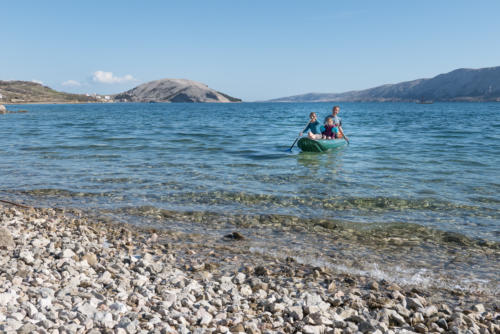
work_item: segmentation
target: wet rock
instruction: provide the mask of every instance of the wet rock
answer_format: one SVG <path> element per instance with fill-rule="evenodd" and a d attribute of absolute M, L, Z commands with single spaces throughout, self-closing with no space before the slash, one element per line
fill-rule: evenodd
<path fill-rule="evenodd" d="M 375 281 L 373 281 L 368 284 L 368 288 L 371 290 L 379 290 L 379 286 L 377 282 Z"/>
<path fill-rule="evenodd" d="M 241 233 L 237 232 L 232 232 L 232 233 L 225 235 L 224 238 L 232 240 L 244 240 L 245 238 Z"/>
<path fill-rule="evenodd" d="M 255 275 L 260 276 L 268 276 L 269 274 L 269 272 L 265 267 L 261 266 L 257 266 L 254 271 Z"/>
<path fill-rule="evenodd" d="M 448 329 L 448 325 L 445 319 L 444 318 L 440 318 L 436 323 L 439 327 L 447 331 Z"/>

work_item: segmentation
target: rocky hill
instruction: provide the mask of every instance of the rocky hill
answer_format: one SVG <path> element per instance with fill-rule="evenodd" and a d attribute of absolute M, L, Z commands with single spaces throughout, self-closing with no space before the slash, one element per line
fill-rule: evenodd
<path fill-rule="evenodd" d="M 89 96 L 78 94 L 73 94 L 56 91 L 46 86 L 44 86 L 38 83 L 26 81 L 0 81 L 0 94 L 2 97 L 0 100 L 1 103 L 13 103 L 17 104 L 28 103 L 74 103 L 97 102 L 96 98 Z"/>
<path fill-rule="evenodd" d="M 130 90 L 114 96 L 115 101 L 122 102 L 241 102 L 241 100 L 211 89 L 205 84 L 194 81 L 183 79 L 163 79 L 142 84 Z"/>
<path fill-rule="evenodd" d="M 270 102 L 334 102 L 339 101 L 366 102 L 373 101 L 378 102 L 393 101 L 398 102 L 435 101 L 500 101 L 500 66 L 497 67 L 474 69 L 458 69 L 445 74 L 441 74 L 429 79 L 421 79 L 395 84 L 388 84 L 369 89 L 358 91 L 352 91 L 341 93 L 312 93 L 274 99 Z"/>

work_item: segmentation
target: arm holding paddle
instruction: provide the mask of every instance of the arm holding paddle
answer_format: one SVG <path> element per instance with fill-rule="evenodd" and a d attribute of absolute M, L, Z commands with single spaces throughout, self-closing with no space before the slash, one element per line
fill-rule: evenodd
<path fill-rule="evenodd" d="M 307 124 L 303 131 L 300 132 L 299 135 L 295 140 L 292 145 L 289 149 L 288 151 L 291 151 L 293 147 L 301 136 L 302 136 L 303 132 L 307 130 L 309 126 L 310 122 L 311 124 L 311 119 Z"/>
<path fill-rule="evenodd" d="M 306 130 L 309 130 L 308 135 L 309 139 L 318 139 L 322 138 L 320 132 L 318 135 L 318 129 L 319 123 L 317 120 L 317 116 L 315 112 L 311 112 L 309 116 L 311 118 L 310 119 L 303 131 L 301 131 L 299 135 L 294 142 L 290 148 L 289 151 L 291 151 L 293 147 L 298 140 L 303 134 Z"/>
<path fill-rule="evenodd" d="M 339 132 L 346 141 L 349 145 L 349 141 L 347 136 L 345 135 L 341 126 L 338 127 Z"/>

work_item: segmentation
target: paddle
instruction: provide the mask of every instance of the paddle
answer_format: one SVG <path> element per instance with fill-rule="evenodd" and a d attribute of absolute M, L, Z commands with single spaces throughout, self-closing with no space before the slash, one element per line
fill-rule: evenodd
<path fill-rule="evenodd" d="M 345 135 L 340 125 L 338 128 L 340 133 L 347 143 L 349 144 L 349 140 L 348 139 Z"/>
<path fill-rule="evenodd" d="M 288 151 L 292 152 L 291 151 L 293 147 L 301 136 L 299 135 L 295 140 L 292 145 L 288 150 Z M 306 130 L 309 125 L 311 121 L 309 121 L 303 131 L 300 132 L 302 133 Z"/>

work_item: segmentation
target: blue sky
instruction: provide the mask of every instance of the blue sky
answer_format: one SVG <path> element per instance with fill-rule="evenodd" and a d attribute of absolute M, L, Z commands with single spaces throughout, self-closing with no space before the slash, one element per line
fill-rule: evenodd
<path fill-rule="evenodd" d="M 71 92 L 117 93 L 147 81 L 165 78 L 185 78 L 203 82 L 215 89 L 247 101 L 261 100 L 310 92 L 340 92 L 432 76 L 459 68 L 474 68 L 500 66 L 500 1 L 354 1 L 216 1 L 17 1 L 0 1 L 2 16 L 0 34 L 0 80 L 36 80 L 56 89 Z"/>

